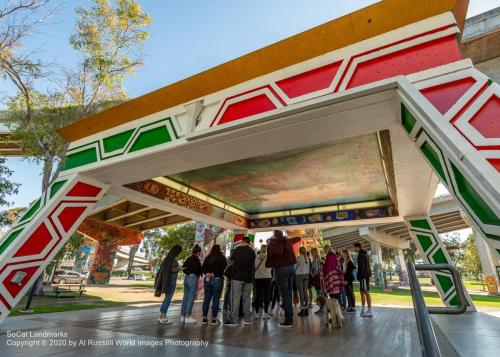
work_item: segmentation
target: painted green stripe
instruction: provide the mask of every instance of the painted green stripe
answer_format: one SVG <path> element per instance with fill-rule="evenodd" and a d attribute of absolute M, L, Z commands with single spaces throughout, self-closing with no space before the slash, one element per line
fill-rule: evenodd
<path fill-rule="evenodd" d="M 441 248 L 439 248 L 432 256 L 433 263 L 436 264 L 445 264 L 449 263 Z"/>
<path fill-rule="evenodd" d="M 402 125 L 406 131 L 410 134 L 414 126 L 415 126 L 416 120 L 414 117 L 408 110 L 404 105 L 401 105 L 401 111 Z"/>
<path fill-rule="evenodd" d="M 51 198 L 59 191 L 61 187 L 63 187 L 67 180 L 62 180 L 57 182 L 56 182 L 51 186 L 50 190 L 50 194 L 49 198 Z"/>
<path fill-rule="evenodd" d="M 170 124 L 173 131 L 176 139 L 180 138 L 179 137 L 179 134 L 177 132 L 174 124 L 172 119 L 169 117 L 167 118 L 166 118 Z"/>
<path fill-rule="evenodd" d="M 419 242 L 422 247 L 423 251 L 425 252 L 431 247 L 433 243 L 431 238 L 430 237 L 418 234 L 416 234 L 416 236 Z"/>
<path fill-rule="evenodd" d="M 421 144 L 420 150 L 430 163 L 440 177 L 443 182 L 448 183 L 446 179 L 445 173 L 443 168 L 441 164 L 440 157 L 438 154 L 430 144 L 427 140 L 422 146 Z"/>
<path fill-rule="evenodd" d="M 428 230 L 432 230 L 427 220 L 423 219 L 418 219 L 420 220 L 411 220 L 409 221 L 411 226 L 417 228 L 425 229 Z"/>
<path fill-rule="evenodd" d="M 20 230 L 13 231 L 8 234 L 2 241 L 0 245 L 0 254 L 2 254 L 7 248 L 19 235 L 22 231 L 24 229 L 18 229 Z"/>
<path fill-rule="evenodd" d="M 41 202 L 41 201 L 40 197 L 26 212 L 19 221 L 20 222 L 30 218 L 39 210 Z"/>
<path fill-rule="evenodd" d="M 143 149 L 170 142 L 172 140 L 166 126 L 162 126 L 142 132 L 137 138 L 134 143 L 131 147 L 129 151 L 130 152 L 138 151 Z"/>
<path fill-rule="evenodd" d="M 457 295 L 456 295 L 451 299 L 449 300 L 449 304 L 453 306 L 458 306 L 459 304 L 459 300 Z"/>
<path fill-rule="evenodd" d="M 439 283 L 445 294 L 453 287 L 453 282 L 451 278 L 450 277 L 438 274 L 436 274 L 437 279 Z"/>
<path fill-rule="evenodd" d="M 496 225 L 500 225 L 500 218 L 496 216 L 496 215 L 484 201 L 473 187 L 457 168 L 457 167 L 452 164 L 451 165 L 457 186 L 458 191 L 463 199 L 466 201 L 469 206 L 481 221 L 481 222 L 485 224 Z"/>
<path fill-rule="evenodd" d="M 80 151 L 76 153 L 68 155 L 65 163 L 64 170 L 68 170 L 77 167 L 96 162 L 97 160 L 97 155 L 95 147 L 93 147 L 88 149 Z"/>
<path fill-rule="evenodd" d="M 113 135 L 109 137 L 103 139 L 103 145 L 105 154 L 106 153 L 114 151 L 120 149 L 124 148 L 130 138 L 133 134 L 135 130 L 136 129 L 132 129 L 127 131 Z"/>

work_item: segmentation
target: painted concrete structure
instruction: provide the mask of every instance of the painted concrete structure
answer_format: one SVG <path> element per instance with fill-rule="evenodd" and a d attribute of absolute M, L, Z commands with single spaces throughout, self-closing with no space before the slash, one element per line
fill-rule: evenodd
<path fill-rule="evenodd" d="M 442 181 L 469 217 L 471 225 L 485 236 L 488 246 L 500 252 L 500 86 L 475 68 L 470 60 L 461 56 L 459 41 L 467 6 L 464 0 L 423 1 L 417 6 L 410 0 L 387 0 L 368 7 L 93 116 L 62 129 L 61 133 L 70 143 L 65 169 L 60 177 L 0 243 L 0 310 L 2 319 L 27 290 L 32 282 L 105 192 L 127 200 L 228 229 L 256 232 L 273 229 L 298 229 L 405 222 L 422 254 L 430 264 L 451 262 L 428 215 L 437 183 Z M 444 302 L 450 306 L 456 303 L 455 288 L 448 274 L 438 272 L 434 278 Z M 343 157 L 360 159 L 360 166 L 335 177 L 336 185 L 315 182 L 336 170 L 347 170 Z M 304 178 L 284 174 L 285 168 L 279 166 L 280 158 L 290 158 L 298 173 L 304 164 L 309 165 Z M 259 169 L 265 161 L 271 167 L 261 174 L 268 178 L 264 183 L 238 167 Z M 227 179 L 213 178 L 211 167 L 223 168 Z M 305 195 L 312 191 L 323 200 L 311 200 Z M 220 180 L 214 191 L 211 180 Z M 256 158 L 261 165 L 247 165 Z M 293 193 L 307 198 L 298 201 Z M 357 187 L 346 187 L 352 182 L 358 182 Z M 275 197 L 280 205 L 270 205 Z M 271 196 L 273 188 L 280 196 Z"/>

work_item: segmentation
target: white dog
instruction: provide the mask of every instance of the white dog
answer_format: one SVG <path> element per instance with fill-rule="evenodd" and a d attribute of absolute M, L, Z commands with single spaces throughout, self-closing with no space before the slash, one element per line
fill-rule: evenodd
<path fill-rule="evenodd" d="M 342 321 L 344 318 L 342 314 L 340 305 L 339 301 L 335 298 L 326 298 L 325 306 L 326 312 L 325 316 L 327 325 L 332 325 L 338 328 L 342 328 Z"/>

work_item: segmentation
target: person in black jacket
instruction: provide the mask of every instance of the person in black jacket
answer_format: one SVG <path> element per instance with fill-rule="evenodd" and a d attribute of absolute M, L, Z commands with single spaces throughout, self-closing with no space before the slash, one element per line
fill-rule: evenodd
<path fill-rule="evenodd" d="M 361 243 L 354 243 L 354 250 L 359 254 L 357 259 L 358 263 L 357 275 L 357 279 L 360 283 L 360 289 L 362 305 L 362 310 L 360 316 L 365 317 L 373 317 L 371 309 L 371 297 L 369 291 L 369 279 L 371 276 L 371 272 L 369 258 L 367 252 L 361 248 Z M 365 312 L 365 303 L 367 304 L 368 308 L 367 312 Z"/>
<path fill-rule="evenodd" d="M 242 300 L 244 320 L 243 318 L 244 325 L 251 324 L 251 295 L 254 270 L 254 264 L 256 257 L 254 250 L 250 246 L 250 239 L 245 236 L 230 258 L 232 265 L 230 274 L 231 282 L 231 320 L 224 324 L 230 326 L 239 326 L 239 316 L 240 300 Z"/>
<path fill-rule="evenodd" d="M 220 245 L 214 244 L 209 254 L 205 259 L 202 265 L 202 272 L 204 275 L 204 299 L 202 307 L 203 315 L 203 325 L 208 325 L 208 312 L 211 299 L 212 301 L 212 314 L 211 325 L 220 325 L 220 322 L 217 318 L 219 307 L 220 298 L 224 283 L 224 277 L 223 275 L 227 265 L 226 257 L 222 254 Z"/>
<path fill-rule="evenodd" d="M 341 254 L 342 254 L 343 260 L 344 284 L 345 290 L 347 297 L 348 305 L 346 311 L 348 313 L 356 313 L 355 306 L 355 297 L 353 289 L 353 285 L 355 265 L 352 261 L 348 250 L 343 250 Z"/>
<path fill-rule="evenodd" d="M 174 293 L 176 285 L 178 272 L 179 272 L 179 265 L 176 258 L 182 251 L 182 247 L 179 245 L 174 245 L 167 254 L 161 265 L 160 270 L 156 276 L 154 285 L 155 291 L 155 296 L 161 296 L 162 292 L 165 294 L 163 303 L 161 305 L 160 310 L 161 314 L 159 320 L 160 323 L 165 324 L 169 323 L 166 315 Z"/>
<path fill-rule="evenodd" d="M 195 245 L 192 250 L 192 254 L 184 263 L 182 269 L 185 275 L 184 284 L 184 294 L 181 309 L 181 322 L 192 324 L 196 323 L 196 319 L 191 317 L 192 310 L 198 286 L 198 280 L 202 273 L 200 259 L 201 249 L 199 245 Z"/>

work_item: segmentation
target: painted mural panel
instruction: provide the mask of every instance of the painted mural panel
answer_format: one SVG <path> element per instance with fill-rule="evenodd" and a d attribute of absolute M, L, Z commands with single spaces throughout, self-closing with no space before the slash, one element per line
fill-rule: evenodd
<path fill-rule="evenodd" d="M 376 133 L 315 146 L 248 159 L 187 172 L 170 176 L 175 180 L 227 203 L 248 213 L 268 212 L 272 211 L 368 201 L 389 198 Z"/>

